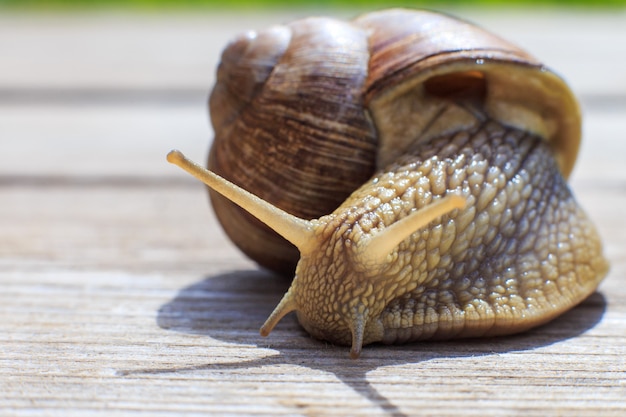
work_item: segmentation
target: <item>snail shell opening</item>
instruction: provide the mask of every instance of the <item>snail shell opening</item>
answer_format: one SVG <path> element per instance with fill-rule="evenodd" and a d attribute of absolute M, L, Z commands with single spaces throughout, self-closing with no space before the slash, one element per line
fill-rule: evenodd
<path fill-rule="evenodd" d="M 563 176 L 568 178 L 574 166 L 581 140 L 581 117 L 577 101 L 565 82 L 526 52 L 499 37 L 469 23 L 440 14 L 422 11 L 408 12 L 400 8 L 367 14 L 356 19 L 354 23 L 371 31 L 370 46 L 371 53 L 366 103 L 373 117 L 379 136 L 378 167 L 385 166 L 403 152 L 408 144 L 414 145 L 416 139 L 426 141 L 438 135 L 457 128 L 467 122 L 459 112 L 438 120 L 445 121 L 437 126 L 427 126 L 433 115 L 446 110 L 455 93 L 473 92 L 481 101 L 484 109 L 492 118 L 505 124 L 537 134 L 550 143 Z M 411 120 L 408 130 L 406 120 Z"/>

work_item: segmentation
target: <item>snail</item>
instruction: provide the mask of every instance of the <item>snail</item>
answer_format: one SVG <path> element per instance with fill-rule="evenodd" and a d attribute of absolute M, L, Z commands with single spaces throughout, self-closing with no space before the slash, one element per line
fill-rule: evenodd
<path fill-rule="evenodd" d="M 209 103 L 215 134 L 207 170 L 173 150 L 167 158 L 210 186 L 211 200 L 219 220 L 232 240 L 261 265 L 285 272 L 297 264 L 292 284 L 260 331 L 266 337 L 283 316 L 295 310 L 301 326 L 316 338 L 351 347 L 351 357 L 357 358 L 365 344 L 498 336 L 520 332 L 545 323 L 576 305 L 592 293 L 609 270 L 598 233 L 566 184 L 579 150 L 581 117 L 577 101 L 564 81 L 529 54 L 479 27 L 446 15 L 426 11 L 394 9 L 368 13 L 348 22 L 327 18 L 308 18 L 237 37 L 224 51 Z"/>

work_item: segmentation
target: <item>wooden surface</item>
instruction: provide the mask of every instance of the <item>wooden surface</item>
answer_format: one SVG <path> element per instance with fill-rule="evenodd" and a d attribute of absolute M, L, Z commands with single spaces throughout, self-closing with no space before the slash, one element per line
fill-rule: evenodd
<path fill-rule="evenodd" d="M 292 316 L 282 321 L 268 339 L 261 339 L 257 330 L 287 287 L 287 283 L 255 267 L 230 245 L 215 222 L 202 187 L 165 162 L 165 153 L 174 146 L 202 161 L 211 137 L 204 105 L 221 47 L 237 32 L 291 19 L 305 12 L 257 16 L 250 14 L 145 15 L 121 14 L 73 15 L 0 15 L 0 343 L 0 416 L 270 415 L 410 416 L 417 415 L 626 416 L 626 220 L 626 169 L 622 160 L 626 150 L 626 13 L 458 11 L 527 48 L 565 76 L 581 98 L 585 116 L 585 143 L 571 183 L 576 196 L 599 226 L 613 268 L 596 293 L 579 306 L 548 325 L 519 336 L 489 340 L 366 347 L 360 360 L 349 360 L 347 349 L 315 341 L 301 330 Z"/>

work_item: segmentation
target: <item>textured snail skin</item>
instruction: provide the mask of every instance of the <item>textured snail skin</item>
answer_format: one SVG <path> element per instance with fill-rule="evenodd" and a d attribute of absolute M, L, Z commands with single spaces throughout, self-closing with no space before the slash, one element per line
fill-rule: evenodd
<path fill-rule="evenodd" d="M 363 344 L 375 342 L 400 343 L 418 340 L 489 336 L 519 332 L 543 323 L 575 305 L 592 293 L 607 271 L 599 237 L 594 227 L 575 201 L 552 156 L 547 144 L 541 138 L 485 120 L 477 130 L 434 139 L 407 154 L 364 185 L 331 215 L 332 221 L 321 231 L 323 246 L 311 256 L 301 258 L 292 288 L 296 300 L 299 322 L 315 337 L 346 345 L 352 343 L 351 324 L 362 314 L 365 324 Z M 413 235 L 388 256 L 387 262 L 376 269 L 360 269 L 351 263 L 349 242 L 359 242 L 409 213 L 450 192 L 466 196 L 467 208 L 452 212 Z"/>
<path fill-rule="evenodd" d="M 225 49 L 210 103 L 216 138 L 210 153 L 208 172 L 175 151 L 167 157 L 212 187 L 212 204 L 227 233 L 244 252 L 261 264 L 284 273 L 297 264 L 292 285 L 260 331 L 267 336 L 282 317 L 295 310 L 302 326 L 314 337 L 352 347 L 351 357 L 358 357 L 362 346 L 373 342 L 400 343 L 418 340 L 502 335 L 523 331 L 551 320 L 591 294 L 609 270 L 597 231 L 573 197 L 566 181 L 574 165 L 580 142 L 580 115 L 577 102 L 564 82 L 524 51 L 473 25 L 438 14 L 418 11 L 390 10 L 367 14 L 349 22 L 321 18 L 307 19 L 238 38 Z"/>

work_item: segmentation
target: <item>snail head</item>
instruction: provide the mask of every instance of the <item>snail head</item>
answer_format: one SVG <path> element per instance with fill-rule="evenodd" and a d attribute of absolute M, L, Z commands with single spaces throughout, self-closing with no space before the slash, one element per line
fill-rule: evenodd
<path fill-rule="evenodd" d="M 175 150 L 168 153 L 167 160 L 183 169 L 213 189 L 249 212 L 297 247 L 301 255 L 292 285 L 261 328 L 260 334 L 267 337 L 275 326 L 286 314 L 296 310 L 301 325 L 314 336 L 342 345 L 351 345 L 351 357 L 358 358 L 363 345 L 373 340 L 381 340 L 382 325 L 371 317 L 377 317 L 384 306 L 374 294 L 375 279 L 384 279 L 381 271 L 386 268 L 388 257 L 402 241 L 437 218 L 455 209 L 465 207 L 465 198 L 455 195 L 448 195 L 419 210 L 413 212 L 373 234 L 362 233 L 354 224 L 354 215 L 344 213 L 327 215 L 318 219 L 306 220 L 292 215 L 276 207 L 186 158 L 181 152 Z"/>

